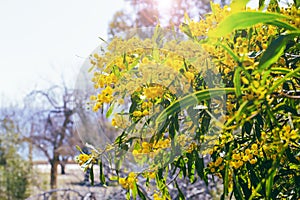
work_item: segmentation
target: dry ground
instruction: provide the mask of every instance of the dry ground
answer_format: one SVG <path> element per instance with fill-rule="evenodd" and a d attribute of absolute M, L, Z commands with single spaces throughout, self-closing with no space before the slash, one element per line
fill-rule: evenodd
<path fill-rule="evenodd" d="M 99 183 L 98 175 L 99 177 L 99 169 L 96 165 L 94 169 L 95 179 L 95 186 L 88 185 L 84 184 L 84 173 L 77 164 L 67 164 L 66 167 L 66 174 L 61 176 L 60 171 L 60 166 L 58 170 L 59 171 L 58 180 L 58 189 L 69 189 L 79 191 L 81 195 L 86 195 L 92 191 L 95 195 L 97 200 L 100 199 L 108 199 L 112 192 L 112 191 L 116 191 L 122 189 L 118 186 L 114 186 L 104 187 Z M 50 165 L 46 164 L 39 164 L 34 166 L 34 175 L 33 179 L 34 181 L 34 186 L 30 189 L 31 197 L 28 199 L 43 199 L 38 197 L 38 195 L 50 190 Z M 62 193 L 64 192 L 59 192 Z"/>

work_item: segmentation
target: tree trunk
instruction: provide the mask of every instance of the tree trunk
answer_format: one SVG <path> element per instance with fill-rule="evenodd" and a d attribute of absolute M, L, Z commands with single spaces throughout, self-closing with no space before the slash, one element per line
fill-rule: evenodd
<path fill-rule="evenodd" d="M 56 189 L 57 187 L 57 176 L 58 172 L 57 171 L 59 170 L 57 170 L 59 162 L 58 158 L 59 157 L 55 158 L 55 155 L 51 163 L 51 168 L 50 181 L 50 185 L 51 189 Z"/>
<path fill-rule="evenodd" d="M 61 174 L 64 175 L 66 174 L 65 169 L 65 165 L 67 165 L 63 162 L 60 163 L 61 169 Z"/>
<path fill-rule="evenodd" d="M 68 157 L 66 157 L 62 156 L 60 162 L 61 170 L 61 174 L 64 174 L 62 175 L 66 174 L 66 170 L 65 172 L 67 161 L 68 163 Z"/>

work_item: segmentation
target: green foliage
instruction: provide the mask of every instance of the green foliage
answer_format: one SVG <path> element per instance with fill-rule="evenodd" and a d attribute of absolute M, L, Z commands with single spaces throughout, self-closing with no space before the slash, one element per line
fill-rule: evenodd
<path fill-rule="evenodd" d="M 171 54 L 167 44 L 159 50 L 154 41 L 141 41 L 135 38 L 127 41 L 113 40 L 109 49 L 124 49 L 123 54 L 118 58 L 115 51 L 108 52 L 101 60 L 97 54 L 93 62 L 98 68 L 93 79 L 96 89 L 101 88 L 100 94 L 91 97 L 95 112 L 101 110 L 105 104 L 116 106 L 120 100 L 132 99 L 128 112 L 116 112 L 111 124 L 123 131 L 114 143 L 94 152 L 91 159 L 103 159 L 103 152 L 113 149 L 116 156 L 115 163 L 125 163 L 127 159 L 126 154 L 132 155 L 136 165 L 149 161 L 147 167 L 140 171 L 127 173 L 125 177 L 118 177 L 120 185 L 127 190 L 127 198 L 147 195 L 137 183 L 140 177 L 146 179 L 145 187 L 152 189 L 149 184 L 154 182 L 155 189 L 148 193 L 155 199 L 173 199 L 168 189 L 169 184 L 178 189 L 178 199 L 185 199 L 178 181 L 182 177 L 188 179 L 192 185 L 199 177 L 207 183 L 209 174 L 223 181 L 223 199 L 299 199 L 300 157 L 300 79 L 299 12 L 294 4 L 287 9 L 279 8 L 277 1 L 272 0 L 266 12 L 245 9 L 245 1 L 233 4 L 234 9 L 222 8 L 216 4 L 212 4 L 212 13 L 198 23 L 187 18 L 188 24 L 183 24 L 182 29 L 190 38 L 189 43 L 174 41 L 179 46 Z M 159 80 L 145 75 L 156 69 L 152 66 L 166 67 L 168 73 L 175 72 L 171 83 L 164 79 L 162 73 Z M 213 64 L 195 62 L 196 59 L 207 61 L 203 56 L 204 52 L 197 49 L 202 54 L 194 54 L 196 47 L 202 47 L 209 55 Z M 131 81 L 118 81 L 119 77 L 133 77 L 135 83 L 145 81 L 135 88 Z M 107 116 L 112 116 L 114 107 L 110 106 Z M 177 82 L 180 87 L 172 89 L 172 83 Z M 118 68 L 118 75 L 112 69 L 111 65 Z M 128 170 L 120 165 L 115 165 L 119 169 Z M 260 7 L 263 7 L 264 1 L 260 1 Z M 207 155 L 208 163 L 203 159 Z M 128 63 L 133 66 L 128 70 Z M 202 67 L 198 71 L 197 64 Z M 110 93 L 102 92 L 110 89 Z M 148 73 L 142 74 L 143 69 Z M 103 75 L 103 71 L 109 75 Z M 101 174 L 100 180 L 104 180 Z"/>
<path fill-rule="evenodd" d="M 23 199 L 29 196 L 28 190 L 29 182 L 29 175 L 28 177 L 29 166 L 27 161 L 23 160 L 17 152 L 17 145 L 19 140 L 19 136 L 17 132 L 16 133 L 16 128 L 13 122 L 9 118 L 5 118 L 1 120 L 0 145 L 0 199 L 16 200 Z"/>

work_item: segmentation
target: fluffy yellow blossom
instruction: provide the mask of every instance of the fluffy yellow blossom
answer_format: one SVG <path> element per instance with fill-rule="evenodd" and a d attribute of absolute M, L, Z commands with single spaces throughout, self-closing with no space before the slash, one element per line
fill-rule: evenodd
<path fill-rule="evenodd" d="M 189 81 L 193 81 L 195 77 L 195 75 L 191 72 L 185 72 L 185 75 L 188 80 Z"/>
<path fill-rule="evenodd" d="M 113 126 L 117 126 L 117 123 L 115 118 L 113 118 L 111 123 L 112 125 Z"/>
<path fill-rule="evenodd" d="M 149 111 L 148 110 L 144 110 L 142 114 L 145 115 L 143 116 L 149 115 Z"/>
<path fill-rule="evenodd" d="M 128 189 L 132 189 L 134 185 L 137 181 L 137 177 L 136 179 L 137 175 L 133 172 L 130 172 L 127 177 L 128 178 L 119 178 L 119 183 L 123 188 Z"/>
<path fill-rule="evenodd" d="M 76 157 L 76 159 L 77 163 L 81 166 L 82 165 L 88 161 L 91 157 L 91 155 L 85 154 L 84 153 L 79 155 Z"/>
<path fill-rule="evenodd" d="M 134 111 L 133 114 L 134 117 L 140 117 L 144 114 L 140 111 Z"/>
<path fill-rule="evenodd" d="M 258 148 L 258 146 L 255 142 L 253 145 L 252 143 L 251 149 L 253 150 L 257 150 Z"/>
<path fill-rule="evenodd" d="M 255 159 L 251 159 L 250 162 L 250 164 L 254 164 L 258 161 Z"/>
<path fill-rule="evenodd" d="M 232 158 L 236 160 L 240 160 L 241 158 L 240 154 L 234 154 L 233 153 Z"/>
<path fill-rule="evenodd" d="M 222 157 L 218 157 L 215 162 L 215 166 L 218 166 L 222 163 L 223 159 Z"/>
<path fill-rule="evenodd" d="M 160 86 L 152 86 L 154 87 L 149 87 L 144 89 L 144 94 L 148 100 L 149 99 L 161 98 L 164 93 L 164 89 Z"/>
<path fill-rule="evenodd" d="M 156 193 L 154 194 L 153 195 L 153 200 L 165 200 L 161 197 Z"/>

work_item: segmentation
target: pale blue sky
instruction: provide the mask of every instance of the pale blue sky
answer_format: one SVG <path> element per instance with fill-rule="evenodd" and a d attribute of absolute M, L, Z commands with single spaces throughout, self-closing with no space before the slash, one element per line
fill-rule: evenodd
<path fill-rule="evenodd" d="M 52 83 L 59 83 L 62 74 L 69 80 L 76 76 L 77 71 L 84 60 L 101 42 L 98 37 L 107 38 L 108 21 L 112 19 L 113 14 L 124 6 L 123 0 L 115 0 L 111 1 L 103 0 L 0 0 L 0 98 L 6 97 L 1 101 L 14 100 L 20 101 L 24 95 L 34 89 L 46 87 Z"/>
<path fill-rule="evenodd" d="M 24 95 L 35 89 L 46 88 L 53 83 L 60 84 L 62 73 L 69 84 L 75 84 L 71 81 L 76 78 L 79 69 L 85 59 L 102 41 L 97 37 L 107 38 L 108 23 L 112 18 L 114 13 L 128 5 L 122 0 L 113 0 L 109 1 L 105 0 L 0 0 L 0 106 L 8 102 L 21 101 Z M 164 9 L 171 0 L 161 0 L 166 2 L 160 6 Z M 252 0 L 252 5 L 257 4 L 258 0 Z M 293 0 L 283 0 L 284 2 Z"/>

